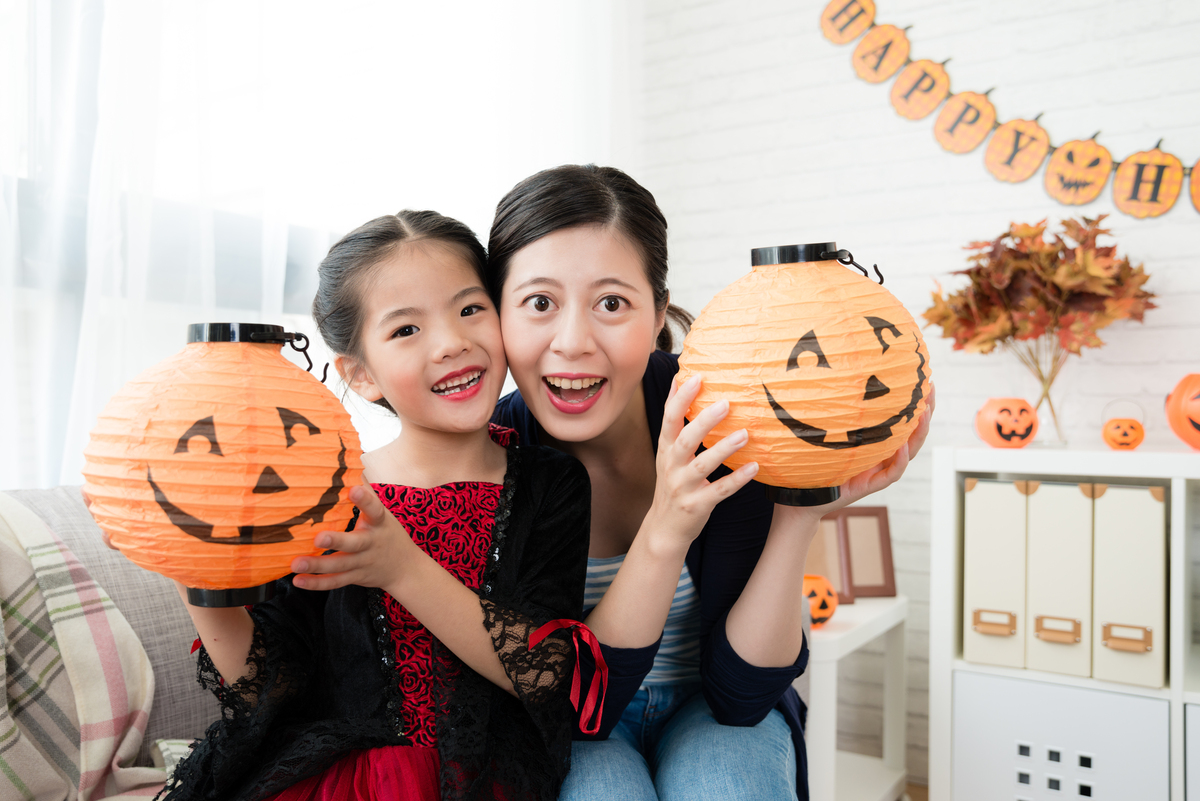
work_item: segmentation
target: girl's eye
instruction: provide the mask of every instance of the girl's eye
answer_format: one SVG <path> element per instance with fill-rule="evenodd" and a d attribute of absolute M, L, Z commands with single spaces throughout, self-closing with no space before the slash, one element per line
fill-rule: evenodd
<path fill-rule="evenodd" d="M 400 326 L 393 334 L 393 337 L 408 337 L 413 335 L 419 330 L 416 326 L 410 325 Z"/>
<path fill-rule="evenodd" d="M 478 304 L 473 304 L 462 309 L 461 314 L 462 317 L 471 316 L 485 309 L 484 305 Z"/>
<path fill-rule="evenodd" d="M 538 312 L 544 312 L 549 310 L 551 306 L 551 301 L 546 296 L 532 296 L 529 300 L 534 310 Z"/>
<path fill-rule="evenodd" d="M 624 302 L 623 299 L 616 296 L 609 296 L 602 299 L 601 305 L 604 310 L 608 312 L 616 312 L 621 310 Z"/>

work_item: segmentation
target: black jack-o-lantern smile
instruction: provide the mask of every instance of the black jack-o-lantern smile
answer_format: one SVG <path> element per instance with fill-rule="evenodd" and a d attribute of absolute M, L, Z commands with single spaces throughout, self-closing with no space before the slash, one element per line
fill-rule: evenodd
<path fill-rule="evenodd" d="M 329 487 L 325 489 L 315 504 L 286 520 L 262 524 L 238 526 L 236 536 L 214 536 L 214 524 L 206 522 L 185 511 L 170 500 L 155 481 L 148 466 L 147 479 L 154 492 L 156 501 L 173 524 L 189 535 L 208 543 L 237 545 L 285 542 L 293 539 L 290 529 L 294 526 L 310 521 L 314 523 L 322 522 L 325 515 L 337 504 L 347 469 L 345 444 L 339 433 L 338 468 L 333 472 Z M 196 421 L 178 440 L 174 454 L 189 454 L 189 442 L 197 436 L 208 441 L 208 455 L 224 456 L 217 438 L 214 418 L 210 416 Z M 320 429 L 300 413 L 276 406 L 288 448 L 298 444 L 292 430 L 298 426 L 305 426 L 309 437 L 321 434 Z M 289 491 L 289 487 L 275 469 L 268 465 L 263 468 L 252 491 L 255 494 L 275 494 Z"/>
<path fill-rule="evenodd" d="M 878 424 L 847 431 L 845 440 L 827 441 L 828 431 L 796 419 L 779 404 L 765 384 L 763 388 L 769 403 L 777 418 L 799 439 L 817 447 L 834 450 L 852 448 L 884 441 L 892 437 L 892 427 L 903 421 L 911 420 L 924 394 L 926 360 L 920 349 L 920 341 L 914 333 L 915 351 L 919 359 L 916 370 L 915 383 L 905 406 Z M 816 368 L 834 369 L 821 348 L 815 330 L 810 330 L 798 340 L 789 357 L 786 371 L 799 368 L 798 360 L 801 354 L 810 353 L 816 356 Z M 881 347 L 881 355 L 886 354 L 890 347 L 904 336 L 896 326 L 882 317 L 865 317 Z M 893 390 L 872 374 L 864 382 L 862 402 L 870 402 L 890 394 Z M 885 340 L 884 331 L 894 338 L 893 344 Z"/>
<path fill-rule="evenodd" d="M 995 423 L 996 432 L 1004 441 L 1024 440 L 1031 436 L 1034 428 L 1034 423 L 1030 421 L 1024 429 L 1018 427 L 1023 421 L 1029 417 L 1029 411 L 1023 408 L 1014 413 L 1012 409 L 1003 406 L 997 412 L 997 418 L 1002 414 L 1007 414 L 1009 418 L 1007 424 L 1009 430 L 1005 430 L 1005 424 L 999 421 Z"/>

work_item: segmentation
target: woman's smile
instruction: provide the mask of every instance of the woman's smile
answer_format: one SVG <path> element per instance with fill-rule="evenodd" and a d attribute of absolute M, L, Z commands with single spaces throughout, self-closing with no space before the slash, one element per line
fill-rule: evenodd
<path fill-rule="evenodd" d="M 543 376 L 543 381 L 551 403 L 558 409 L 567 413 L 581 413 L 588 410 L 596 402 L 607 383 L 607 379 L 597 376 L 574 376 L 565 374 Z"/>

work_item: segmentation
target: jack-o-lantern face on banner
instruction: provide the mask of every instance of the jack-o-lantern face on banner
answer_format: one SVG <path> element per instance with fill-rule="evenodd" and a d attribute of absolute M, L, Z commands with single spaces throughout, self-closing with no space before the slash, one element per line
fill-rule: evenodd
<path fill-rule="evenodd" d="M 242 588 L 252 597 L 267 583 L 288 574 L 294 557 L 319 553 L 312 540 L 320 530 L 345 530 L 352 512 L 347 489 L 361 482 L 362 464 L 358 437 L 340 401 L 316 379 L 281 356 L 279 340 L 249 341 L 251 334 L 282 335 L 282 327 L 251 324 L 209 324 L 192 327 L 193 343 L 126 384 L 102 411 L 85 452 L 85 491 L 92 499 L 91 512 L 117 548 L 139 566 L 178 580 L 198 594 L 202 605 L 234 604 Z"/>
<path fill-rule="evenodd" d="M 1025 400 L 1017 398 L 992 398 L 987 401 L 977 414 L 975 421 L 976 432 L 985 443 L 998 448 L 1021 448 L 1033 441 L 1038 429 L 1038 420 L 1036 412 Z"/>
<path fill-rule="evenodd" d="M 690 419 L 722 397 L 731 403 L 730 414 L 704 439 L 707 446 L 744 427 L 750 440 L 725 463 L 733 469 L 754 460 L 760 465 L 756 480 L 773 487 L 799 489 L 836 488 L 851 477 L 891 456 L 906 440 L 924 412 L 930 374 L 927 349 L 911 316 L 885 288 L 834 261 L 817 257 L 838 250 L 833 243 L 754 250 L 759 266 L 715 296 L 696 320 L 684 344 L 677 381 L 699 373 L 705 384 L 689 412 Z M 779 258 L 804 262 L 767 263 Z"/>
<path fill-rule="evenodd" d="M 920 60 L 911 63 L 902 71 L 893 84 L 890 94 L 891 102 L 897 113 L 908 119 L 915 120 L 923 119 L 933 112 L 949 94 L 950 84 L 949 77 L 942 65 L 929 60 Z"/>
<path fill-rule="evenodd" d="M 948 151 L 960 154 L 970 152 L 980 145 L 991 132 L 996 119 L 995 108 L 985 95 L 972 92 L 961 92 L 952 96 L 942 109 L 934 126 L 935 137 L 941 146 Z"/>
<path fill-rule="evenodd" d="M 1200 374 L 1190 374 L 1182 379 L 1167 397 L 1165 408 L 1167 419 L 1172 430 L 1181 440 L 1194 449 L 1200 450 Z"/>
<path fill-rule="evenodd" d="M 1057 201 L 1066 205 L 1082 205 L 1095 200 L 1104 188 L 1112 167 L 1112 158 L 1108 150 L 1094 140 L 1071 140 L 1054 151 L 1047 165 L 1045 175 L 1045 187 L 1048 194 Z"/>
<path fill-rule="evenodd" d="M 1000 125 L 992 136 L 985 151 L 985 168 L 998 180 L 1016 183 L 1025 181 L 1034 175 L 1044 160 L 1049 149 L 1049 136 L 1037 122 L 1032 120 L 1016 119 Z"/>
<path fill-rule="evenodd" d="M 1189 182 L 1190 194 L 1191 200 L 1195 209 L 1200 213 L 1200 160 L 1198 160 L 1195 165 L 1191 168 Z"/>
<path fill-rule="evenodd" d="M 1105 422 L 1102 429 L 1102 433 L 1105 443 L 1115 450 L 1135 450 L 1144 440 L 1145 433 L 1144 428 L 1138 420 L 1131 418 L 1112 418 Z"/>
<path fill-rule="evenodd" d="M 1179 159 L 1173 155 L 1156 149 L 1132 154 L 1122 162 L 1116 171 L 1113 182 L 1113 202 L 1119 210 L 1137 218 L 1156 217 L 1168 211 L 1175 203 L 1182 189 L 1183 177 L 1183 168 Z"/>
<path fill-rule="evenodd" d="M 873 0 L 832 0 L 823 11 L 821 17 L 821 29 L 826 38 L 836 44 L 846 44 L 859 36 L 873 24 L 876 10 Z"/>
<path fill-rule="evenodd" d="M 856 74 L 862 79 L 871 83 L 878 83 L 888 80 L 907 62 L 910 50 L 910 43 L 904 31 L 892 25 L 880 25 L 871 29 L 857 46 L 852 57 L 852 61 Z"/>

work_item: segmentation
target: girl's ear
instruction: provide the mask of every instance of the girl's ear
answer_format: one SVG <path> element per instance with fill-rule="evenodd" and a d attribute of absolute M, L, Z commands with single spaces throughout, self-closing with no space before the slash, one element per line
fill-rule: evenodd
<path fill-rule="evenodd" d="M 383 394 L 370 375 L 365 366 L 353 358 L 343 355 L 337 355 L 334 361 L 335 368 L 343 380 L 354 392 L 370 402 L 374 402 L 382 398 Z"/>

